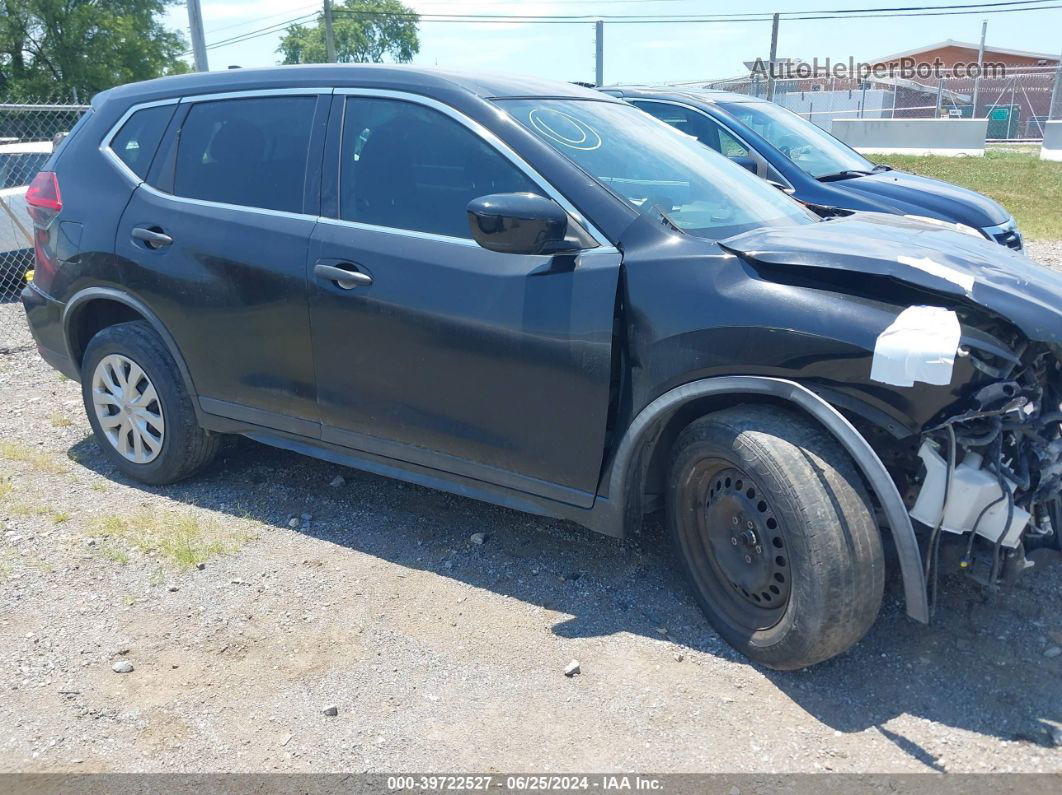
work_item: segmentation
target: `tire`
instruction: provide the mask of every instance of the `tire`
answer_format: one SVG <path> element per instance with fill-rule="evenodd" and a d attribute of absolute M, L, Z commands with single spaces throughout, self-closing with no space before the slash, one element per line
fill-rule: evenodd
<path fill-rule="evenodd" d="M 143 320 L 106 327 L 95 335 L 87 345 L 81 368 L 82 394 L 86 412 L 98 444 L 111 462 L 130 478 L 153 485 L 170 484 L 189 477 L 204 468 L 216 455 L 220 440 L 218 435 L 205 431 L 198 425 L 192 402 L 174 360 L 159 335 Z"/>
<path fill-rule="evenodd" d="M 880 534 L 854 464 L 832 436 L 800 414 L 772 407 L 747 405 L 705 416 L 682 430 L 673 448 L 666 498 L 668 532 L 698 602 L 712 625 L 732 646 L 756 662 L 781 671 L 802 668 L 840 654 L 861 639 L 876 618 L 882 600 L 885 568 Z"/>

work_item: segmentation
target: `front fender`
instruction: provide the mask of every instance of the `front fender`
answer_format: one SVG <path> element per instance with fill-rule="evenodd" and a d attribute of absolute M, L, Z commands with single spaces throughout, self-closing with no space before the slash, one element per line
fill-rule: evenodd
<path fill-rule="evenodd" d="M 865 438 L 839 411 L 809 389 L 794 381 L 758 376 L 721 376 L 694 381 L 668 391 L 647 405 L 630 424 L 603 478 L 602 504 L 596 507 L 601 519 L 598 529 L 613 535 L 623 535 L 624 528 L 631 526 L 630 501 L 625 497 L 643 487 L 644 461 L 670 419 L 680 409 L 692 401 L 715 397 L 764 397 L 788 404 L 810 415 L 835 437 L 854 460 L 880 504 L 888 521 L 899 560 L 904 584 L 906 609 L 909 617 L 924 623 L 929 622 L 929 609 L 923 563 L 916 535 L 906 508 L 893 480 L 879 457 Z"/>

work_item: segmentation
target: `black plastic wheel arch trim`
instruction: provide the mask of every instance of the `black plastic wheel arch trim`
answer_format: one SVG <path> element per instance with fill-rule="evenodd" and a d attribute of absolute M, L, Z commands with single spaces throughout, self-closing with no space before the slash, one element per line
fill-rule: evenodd
<path fill-rule="evenodd" d="M 160 319 L 142 301 L 126 292 L 114 288 L 97 286 L 84 288 L 73 295 L 63 307 L 62 314 L 63 335 L 67 346 L 67 354 L 74 366 L 78 366 L 79 358 L 85 351 L 75 351 L 72 333 L 71 322 L 84 305 L 94 300 L 109 300 L 124 304 L 139 313 L 159 335 L 175 361 L 187 392 L 193 400 L 193 406 L 198 418 L 201 411 L 198 403 L 196 390 L 183 356 L 174 339 Z"/>
<path fill-rule="evenodd" d="M 831 433 L 852 457 L 880 503 L 889 525 L 899 560 L 904 586 L 906 612 L 911 618 L 924 623 L 929 623 L 929 607 L 922 558 L 914 528 L 897 488 L 881 460 L 862 434 L 835 408 L 805 386 L 789 380 L 755 376 L 723 376 L 695 381 L 670 390 L 647 405 L 633 420 L 622 440 L 606 476 L 610 498 L 600 500 L 597 507 L 609 515 L 596 516 L 595 529 L 618 536 L 608 525 L 625 525 L 626 504 L 623 498 L 629 488 L 641 488 L 640 479 L 634 471 L 641 465 L 643 452 L 674 412 L 689 401 L 710 396 L 764 395 L 783 400 L 808 413 Z"/>

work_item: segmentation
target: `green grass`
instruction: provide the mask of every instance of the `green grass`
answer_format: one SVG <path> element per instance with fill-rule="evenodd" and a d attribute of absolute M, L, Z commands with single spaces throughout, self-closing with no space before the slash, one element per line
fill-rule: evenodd
<path fill-rule="evenodd" d="M 53 474 L 63 474 L 69 470 L 54 457 L 46 453 L 22 444 L 11 442 L 1 442 L 0 447 L 0 457 L 13 461 L 23 462 L 40 471 Z"/>
<path fill-rule="evenodd" d="M 913 173 L 947 181 L 978 191 L 998 201 L 1014 215 L 1026 239 L 1037 240 L 1062 240 L 1062 162 L 1041 161 L 1036 154 L 1021 152 L 988 150 L 983 157 L 959 157 L 868 154 L 872 161 Z"/>
<path fill-rule="evenodd" d="M 104 539 L 101 552 L 120 550 L 125 560 L 112 559 L 123 563 L 129 561 L 123 547 L 131 547 L 144 554 L 155 553 L 181 567 L 192 567 L 215 556 L 235 552 L 250 536 L 241 530 L 225 527 L 213 520 L 201 521 L 192 514 L 177 512 L 156 512 L 144 511 L 128 517 L 108 516 L 93 521 L 93 532 Z"/>

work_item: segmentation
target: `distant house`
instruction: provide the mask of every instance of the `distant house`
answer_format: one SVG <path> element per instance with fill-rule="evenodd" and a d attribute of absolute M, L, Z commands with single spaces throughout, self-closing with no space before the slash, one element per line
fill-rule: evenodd
<path fill-rule="evenodd" d="M 989 76 L 987 72 L 981 79 L 976 108 L 971 107 L 975 79 L 964 76 L 949 76 L 944 82 L 944 88 L 966 99 L 965 103 L 943 103 L 955 113 L 990 118 L 989 138 L 1042 137 L 1042 126 L 1049 113 L 1051 94 L 1059 61 L 1059 54 L 998 47 L 986 43 L 983 59 L 984 64 L 1003 64 L 1006 75 Z M 975 64 L 978 60 L 979 44 L 948 39 L 909 50 L 868 60 L 870 64 L 882 67 L 940 63 L 949 70 L 959 64 Z M 917 77 L 918 87 L 896 87 L 895 116 L 924 116 L 927 96 L 938 83 L 938 79 Z"/>
<path fill-rule="evenodd" d="M 949 39 L 902 52 L 873 59 L 867 62 L 873 65 L 899 65 L 903 59 L 910 58 L 916 63 L 932 63 L 937 59 L 947 67 L 951 67 L 958 63 L 975 63 L 978 59 L 979 44 L 964 42 Z M 1002 63 L 1009 67 L 1056 67 L 1059 61 L 1059 54 L 1043 53 L 991 46 L 986 43 L 983 61 Z"/>

